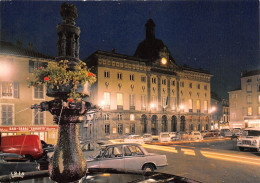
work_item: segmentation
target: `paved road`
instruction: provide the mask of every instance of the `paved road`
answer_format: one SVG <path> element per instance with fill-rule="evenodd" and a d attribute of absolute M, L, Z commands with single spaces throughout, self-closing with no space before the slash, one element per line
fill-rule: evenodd
<path fill-rule="evenodd" d="M 160 171 L 166 173 L 183 176 L 203 182 L 208 183 L 221 183 L 225 182 L 230 183 L 245 183 L 249 182 L 252 183 L 256 183 L 260 182 L 260 153 L 254 152 L 240 152 L 236 146 L 236 141 L 232 140 L 220 140 L 216 141 L 208 141 L 197 143 L 199 142 L 181 144 L 177 144 L 164 146 L 154 145 L 144 145 L 145 148 L 150 152 L 162 154 L 166 154 L 168 161 L 168 166 L 164 168 L 159 170 Z"/>

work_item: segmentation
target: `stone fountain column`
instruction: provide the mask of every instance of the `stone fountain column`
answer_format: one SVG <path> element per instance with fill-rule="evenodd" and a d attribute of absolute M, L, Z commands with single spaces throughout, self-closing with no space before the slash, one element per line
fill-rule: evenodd
<path fill-rule="evenodd" d="M 82 101 L 78 102 L 68 101 L 68 94 L 73 86 L 60 86 L 56 88 L 51 88 L 47 86 L 47 96 L 56 98 L 54 100 L 47 102 L 43 102 L 38 106 L 34 106 L 34 108 L 39 108 L 43 111 L 49 111 L 54 117 L 54 122 L 59 125 L 59 130 L 58 141 L 51 161 L 49 165 L 49 170 L 50 178 L 55 181 L 61 183 L 74 182 L 82 178 L 86 173 L 86 161 L 81 150 L 78 137 L 79 133 L 79 123 L 83 121 L 84 117 L 83 117 L 91 107 L 90 103 Z M 64 60 L 68 60 L 70 64 L 70 70 L 75 72 L 75 67 L 79 62 L 79 40 L 80 28 L 75 26 L 75 20 L 78 16 L 76 6 L 64 3 L 61 6 L 60 13 L 63 19 L 61 24 L 57 24 L 58 43 L 57 41 L 58 55 L 56 58 L 57 61 Z M 85 96 L 89 96 L 88 83 L 85 85 L 78 85 L 77 93 L 78 92 Z"/>

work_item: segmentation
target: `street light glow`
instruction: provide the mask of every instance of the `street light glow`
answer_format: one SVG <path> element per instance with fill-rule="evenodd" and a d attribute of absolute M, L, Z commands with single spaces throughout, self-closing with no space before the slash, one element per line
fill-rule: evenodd
<path fill-rule="evenodd" d="M 151 103 L 150 106 L 151 109 L 155 107 L 154 103 Z"/>
<path fill-rule="evenodd" d="M 184 109 L 184 105 L 180 105 L 180 109 L 183 110 Z"/>
<path fill-rule="evenodd" d="M 2 78 L 7 77 L 11 75 L 11 68 L 10 64 L 9 64 L 6 62 L 1 62 L 0 65 L 0 77 Z"/>

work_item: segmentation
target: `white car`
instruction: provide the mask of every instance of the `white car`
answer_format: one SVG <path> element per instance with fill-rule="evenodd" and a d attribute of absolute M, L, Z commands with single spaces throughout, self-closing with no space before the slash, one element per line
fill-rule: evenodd
<path fill-rule="evenodd" d="M 220 136 L 227 137 L 231 137 L 232 135 L 231 131 L 228 129 L 221 129 L 220 132 Z"/>
<path fill-rule="evenodd" d="M 171 142 L 171 138 L 169 134 L 169 132 L 161 132 L 158 138 L 158 141 L 161 142 Z"/>
<path fill-rule="evenodd" d="M 177 134 L 177 132 L 169 132 L 169 136 L 170 135 L 172 141 L 180 140 L 179 139 L 179 138 Z"/>
<path fill-rule="evenodd" d="M 260 129 L 259 127 L 257 128 L 247 128 L 243 131 L 242 135 L 237 141 L 237 146 L 239 147 L 240 151 L 244 151 L 246 149 L 252 150 L 256 150 L 256 151 L 260 152 Z"/>
<path fill-rule="evenodd" d="M 143 137 L 143 139 L 145 143 L 149 143 L 153 141 L 153 138 L 151 134 L 144 134 Z"/>
<path fill-rule="evenodd" d="M 192 131 L 191 133 L 190 131 L 189 139 L 192 140 L 203 140 L 203 138 L 200 132 L 198 131 Z"/>
<path fill-rule="evenodd" d="M 124 138 L 124 142 L 129 143 L 135 143 L 144 144 L 144 140 L 142 136 L 138 135 L 130 135 L 126 138 Z"/>
<path fill-rule="evenodd" d="M 93 168 L 109 168 L 125 170 L 137 170 L 152 171 L 152 172 L 160 167 L 163 167 L 168 165 L 166 155 L 161 155 L 153 153 L 148 153 L 140 144 L 128 143 L 122 143 L 124 144 L 120 144 L 104 145 L 102 146 L 93 153 L 92 157 L 88 158 L 87 159 L 87 167 L 88 169 Z"/>

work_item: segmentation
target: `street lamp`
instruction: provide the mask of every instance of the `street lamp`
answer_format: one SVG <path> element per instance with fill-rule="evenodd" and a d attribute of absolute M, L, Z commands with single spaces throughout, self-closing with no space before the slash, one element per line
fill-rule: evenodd
<path fill-rule="evenodd" d="M 214 106 L 210 109 L 209 113 L 211 114 L 211 120 L 212 118 L 212 114 L 216 111 L 216 107 Z M 213 126 L 215 130 L 215 123 L 213 119 Z"/>

